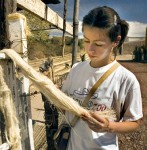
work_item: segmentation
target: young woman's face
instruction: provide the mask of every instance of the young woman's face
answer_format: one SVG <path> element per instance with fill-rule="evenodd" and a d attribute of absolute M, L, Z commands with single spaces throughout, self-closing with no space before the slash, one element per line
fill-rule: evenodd
<path fill-rule="evenodd" d="M 91 60 L 91 63 L 96 63 L 101 61 L 105 62 L 103 61 L 109 61 L 110 59 L 111 53 L 114 47 L 116 46 L 114 42 L 111 42 L 111 41 L 107 34 L 108 31 L 105 29 L 101 29 L 94 27 L 87 26 L 85 25 L 83 29 L 84 39 L 84 43 L 85 49 L 88 55 Z"/>

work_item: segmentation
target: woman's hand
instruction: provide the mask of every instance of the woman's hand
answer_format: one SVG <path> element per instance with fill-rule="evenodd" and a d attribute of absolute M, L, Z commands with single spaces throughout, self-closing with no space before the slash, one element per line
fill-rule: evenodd
<path fill-rule="evenodd" d="M 99 112 L 89 112 L 88 116 L 87 114 L 85 114 L 81 115 L 81 117 L 88 125 L 90 129 L 96 132 L 105 132 L 122 133 L 128 133 L 134 131 L 138 128 L 141 123 L 141 119 L 135 121 L 131 121 L 117 122 L 110 121 L 110 123 L 108 119 L 103 117 L 99 115 Z"/>
<path fill-rule="evenodd" d="M 98 112 L 90 112 L 90 115 L 83 115 L 81 116 L 82 120 L 86 122 L 88 124 L 89 128 L 95 132 L 104 132 L 109 131 L 109 120 L 108 119 L 103 117 L 98 114 Z"/>

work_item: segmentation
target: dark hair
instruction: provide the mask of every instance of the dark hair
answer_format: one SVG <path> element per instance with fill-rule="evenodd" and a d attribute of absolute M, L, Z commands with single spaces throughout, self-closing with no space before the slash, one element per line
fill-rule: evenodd
<path fill-rule="evenodd" d="M 98 7 L 93 9 L 83 18 L 83 22 L 82 26 L 87 25 L 94 27 L 96 27 L 104 29 L 108 29 L 108 36 L 109 36 L 111 41 L 113 42 L 117 40 L 117 36 L 120 35 L 121 37 L 121 39 L 118 46 L 116 47 L 120 47 L 123 43 L 127 35 L 129 29 L 129 25 L 128 24 L 125 20 L 121 20 L 117 12 L 113 9 L 109 7 L 105 6 L 101 7 Z"/>

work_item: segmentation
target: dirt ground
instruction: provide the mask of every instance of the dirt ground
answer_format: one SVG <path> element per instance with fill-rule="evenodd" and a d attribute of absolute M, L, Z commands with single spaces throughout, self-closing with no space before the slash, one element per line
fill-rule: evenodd
<path fill-rule="evenodd" d="M 121 64 L 132 72 L 134 73 L 138 80 L 140 84 L 141 88 L 142 95 L 143 113 L 144 115 L 141 126 L 140 127 L 137 131 L 129 134 L 119 135 L 119 140 L 120 150 L 146 150 L 147 148 L 147 63 L 143 63 L 129 62 L 122 61 Z"/>

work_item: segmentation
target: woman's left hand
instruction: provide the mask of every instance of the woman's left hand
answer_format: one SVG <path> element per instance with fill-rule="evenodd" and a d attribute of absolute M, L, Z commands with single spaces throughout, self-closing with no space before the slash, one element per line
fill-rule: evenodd
<path fill-rule="evenodd" d="M 109 120 L 108 119 L 101 116 L 100 116 L 98 112 L 90 112 L 90 115 L 86 116 L 88 115 L 83 115 L 82 114 L 81 119 L 87 123 L 90 129 L 94 131 L 95 132 L 105 132 L 109 130 Z"/>

